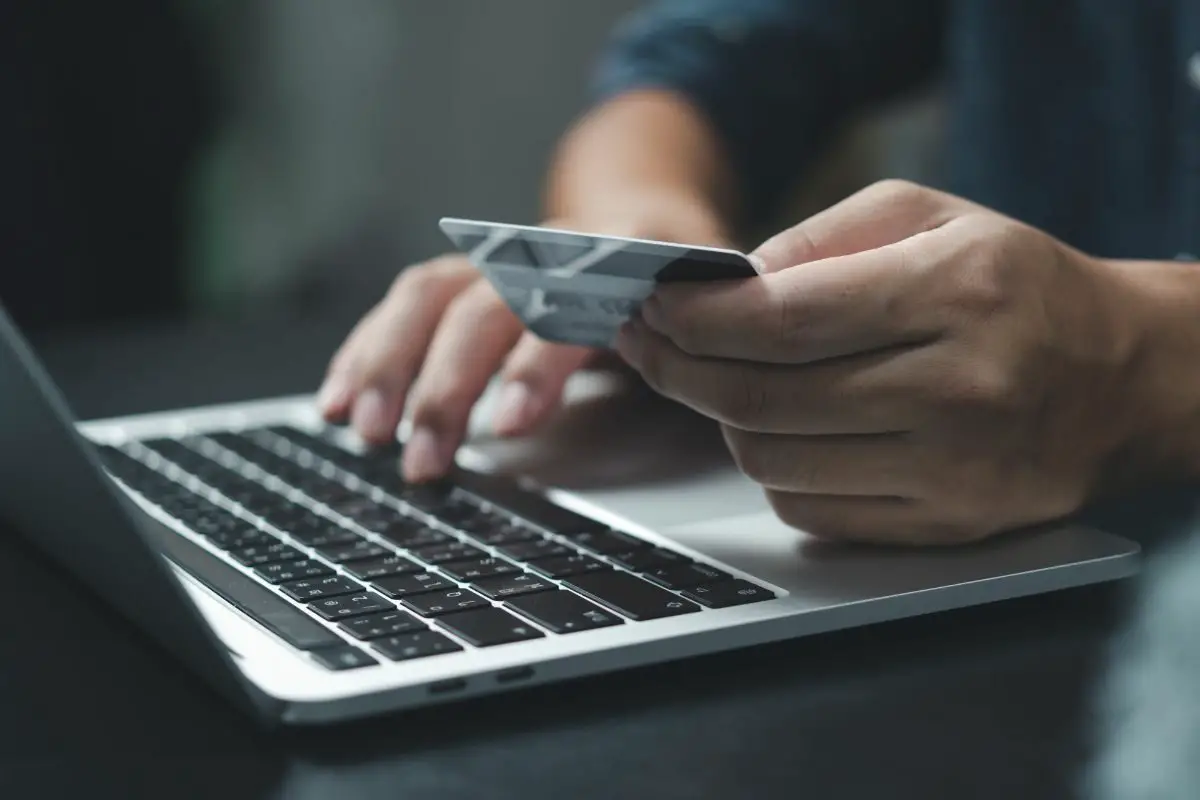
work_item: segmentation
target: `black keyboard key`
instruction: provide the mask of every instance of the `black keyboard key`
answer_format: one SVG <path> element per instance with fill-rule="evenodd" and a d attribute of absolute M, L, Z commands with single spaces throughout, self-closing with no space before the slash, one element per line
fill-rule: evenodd
<path fill-rule="evenodd" d="M 435 565 L 453 561 L 477 558 L 487 558 L 487 553 L 480 549 L 461 542 L 454 541 L 445 544 L 411 549 L 412 554 L 417 558 L 425 563 Z"/>
<path fill-rule="evenodd" d="M 451 562 L 440 565 L 441 570 L 457 580 L 465 582 L 471 582 L 478 579 L 515 573 L 520 571 L 516 566 L 499 558 L 485 557 L 485 558 Z"/>
<path fill-rule="evenodd" d="M 358 592 L 364 590 L 361 585 L 345 577 L 336 575 L 328 575 L 281 584 L 280 589 L 292 599 L 306 603 L 325 598 Z"/>
<path fill-rule="evenodd" d="M 392 554 L 392 551 L 376 543 L 361 538 L 356 542 L 314 548 L 322 555 L 335 563 L 344 563 L 358 560 L 373 559 Z"/>
<path fill-rule="evenodd" d="M 501 576 L 472 581 L 472 588 L 495 600 L 536 592 L 553 590 L 558 587 L 547 579 L 527 573 Z"/>
<path fill-rule="evenodd" d="M 375 665 L 379 663 L 376 658 L 362 650 L 351 645 L 342 645 L 340 646 L 311 651 L 311 656 L 320 664 L 330 670 L 342 671 Z"/>
<path fill-rule="evenodd" d="M 566 578 L 565 584 L 597 602 L 634 620 L 649 620 L 701 611 L 698 606 L 629 573 L 614 571 L 609 571 Z"/>
<path fill-rule="evenodd" d="M 239 528 L 205 535 L 217 547 L 228 550 L 232 550 L 255 546 L 266 546 L 280 541 L 277 537 L 243 522 Z"/>
<path fill-rule="evenodd" d="M 533 626 L 502 610 L 494 607 L 489 607 L 466 612 L 447 615 L 438 619 L 437 624 L 477 647 L 486 647 L 533 639 L 544 638 L 545 634 Z"/>
<path fill-rule="evenodd" d="M 410 595 L 452 588 L 456 585 L 441 576 L 429 573 L 419 573 L 394 576 L 373 580 L 371 585 L 391 598 L 400 598 Z"/>
<path fill-rule="evenodd" d="M 372 646 L 379 652 L 391 660 L 402 661 L 461 651 L 463 647 L 442 634 L 431 631 L 422 631 L 415 633 L 403 634 L 373 641 Z"/>
<path fill-rule="evenodd" d="M 253 567 L 275 562 L 306 559 L 306 557 L 302 552 L 284 543 L 276 541 L 272 543 L 263 545 L 253 545 L 236 549 L 229 551 L 231 556 L 241 564 Z"/>
<path fill-rule="evenodd" d="M 290 581 L 329 575 L 333 572 L 329 567 L 322 563 L 310 560 L 295 560 L 262 565 L 255 568 L 255 572 L 263 578 L 273 584 L 278 584 Z"/>
<path fill-rule="evenodd" d="M 560 578 L 587 573 L 611 570 L 609 566 L 587 555 L 577 554 L 578 555 L 562 556 L 542 559 L 529 563 L 529 568 L 541 574 L 551 578 Z"/>
<path fill-rule="evenodd" d="M 644 577 L 668 589 L 680 590 L 696 586 L 701 584 L 727 580 L 731 577 L 726 573 L 709 565 L 698 563 L 673 566 L 645 571 Z"/>
<path fill-rule="evenodd" d="M 401 598 L 401 603 L 422 616 L 435 616 L 468 610 L 488 605 L 487 601 L 479 595 L 469 590 L 455 587 L 451 589 L 411 595 Z"/>
<path fill-rule="evenodd" d="M 638 549 L 609 554 L 608 558 L 621 566 L 634 571 L 640 572 L 668 567 L 686 565 L 691 563 L 691 559 L 673 551 L 660 548 L 653 549 Z"/>
<path fill-rule="evenodd" d="M 551 502 L 542 495 L 524 490 L 510 480 L 501 477 L 471 472 L 461 471 L 455 475 L 455 479 L 465 490 L 485 499 L 490 503 L 545 530 L 564 535 L 607 529 L 608 526 Z"/>
<path fill-rule="evenodd" d="M 624 624 L 624 620 L 615 614 L 594 604 L 571 592 L 561 590 L 511 598 L 506 602 L 506 606 L 558 634 L 565 634 Z"/>
<path fill-rule="evenodd" d="M 310 650 L 342 644 L 342 639 L 286 600 L 188 540 L 163 528 L 156 540 L 165 555 L 235 607 L 296 648 L 303 650 Z M 160 533 L 155 526 L 147 526 L 151 532 Z"/>
<path fill-rule="evenodd" d="M 359 541 L 363 538 L 354 532 L 341 527 L 329 520 L 325 520 L 318 522 L 309 521 L 282 529 L 294 539 L 307 546 L 317 548 L 330 547 Z"/>
<path fill-rule="evenodd" d="M 762 587 L 744 580 L 729 580 L 695 587 L 682 591 L 683 596 L 711 608 L 721 608 L 776 599 L 774 593 Z"/>
<path fill-rule="evenodd" d="M 531 561 L 539 559 L 561 556 L 578 555 L 576 551 L 557 542 L 539 535 L 537 539 L 500 545 L 496 549 L 504 555 L 518 561 Z"/>
<path fill-rule="evenodd" d="M 338 627 L 358 640 L 371 640 L 415 631 L 426 630 L 425 624 L 405 611 L 397 610 L 367 615 L 342 622 Z"/>
<path fill-rule="evenodd" d="M 481 530 L 474 530 L 464 531 L 465 535 L 478 543 L 488 546 L 494 546 L 528 542 L 543 539 L 541 534 L 525 526 L 509 523 Z"/>
<path fill-rule="evenodd" d="M 414 549 L 444 544 L 456 541 L 452 536 L 444 532 L 426 526 L 413 520 L 406 520 L 399 523 L 391 525 L 384 531 L 379 532 L 380 537 L 406 549 Z"/>
<path fill-rule="evenodd" d="M 360 579 L 369 581 L 389 576 L 420 572 L 422 567 L 408 559 L 397 555 L 391 555 L 379 558 L 352 562 L 345 565 L 345 569 L 351 574 Z"/>
<path fill-rule="evenodd" d="M 395 609 L 394 605 L 382 597 L 370 592 L 361 593 L 327 598 L 310 603 L 309 607 L 324 619 L 331 620 L 338 620 L 350 617 Z"/>
<path fill-rule="evenodd" d="M 640 549 L 648 549 L 652 546 L 645 541 L 619 531 L 607 530 L 585 532 L 569 536 L 572 543 L 582 548 L 598 554 L 605 555 L 625 552 Z"/>

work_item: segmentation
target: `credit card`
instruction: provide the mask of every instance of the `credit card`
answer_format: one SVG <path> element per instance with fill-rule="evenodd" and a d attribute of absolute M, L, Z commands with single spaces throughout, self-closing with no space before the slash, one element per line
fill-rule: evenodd
<path fill-rule="evenodd" d="M 758 275 L 748 257 L 736 251 L 582 233 L 547 228 L 451 218 L 443 218 L 439 225 L 454 245 L 483 274 L 526 328 L 547 341 L 594 347 L 611 347 L 619 327 L 630 318 L 659 283 L 746 279 Z"/>

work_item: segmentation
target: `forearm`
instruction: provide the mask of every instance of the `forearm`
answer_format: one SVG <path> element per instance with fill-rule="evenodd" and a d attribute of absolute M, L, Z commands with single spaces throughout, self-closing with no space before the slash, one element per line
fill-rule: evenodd
<path fill-rule="evenodd" d="M 546 192 L 546 217 L 586 223 L 593 221 L 637 235 L 685 240 L 690 244 L 725 244 L 733 238 L 738 205 L 734 178 L 717 137 L 701 115 L 681 96 L 660 90 L 638 90 L 619 95 L 592 109 L 570 129 L 561 142 L 551 165 Z"/>

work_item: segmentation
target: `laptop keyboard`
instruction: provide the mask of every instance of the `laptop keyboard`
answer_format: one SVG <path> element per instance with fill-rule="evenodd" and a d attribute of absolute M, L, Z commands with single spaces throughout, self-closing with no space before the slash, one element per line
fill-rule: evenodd
<path fill-rule="evenodd" d="M 556 505 L 510 484 L 492 485 L 486 477 L 463 474 L 452 483 L 406 484 L 397 473 L 400 445 L 364 454 L 351 452 L 327 438 L 286 425 L 256 429 L 98 447 L 102 463 L 115 478 L 207 541 L 246 572 L 206 582 L 242 610 L 329 669 L 344 670 L 462 651 L 641 622 L 774 599 L 771 590 Z M 195 548 L 184 567 L 219 566 L 211 554 L 175 534 L 174 551 L 185 545 Z"/>

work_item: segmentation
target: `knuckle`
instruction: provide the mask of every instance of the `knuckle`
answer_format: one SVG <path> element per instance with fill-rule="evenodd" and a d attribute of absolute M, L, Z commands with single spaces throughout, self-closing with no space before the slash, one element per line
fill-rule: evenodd
<path fill-rule="evenodd" d="M 950 411 L 992 411 L 1009 406 L 1015 399 L 1015 381 L 1006 370 L 991 363 L 976 362 L 966 364 L 954 370 L 949 378 L 942 384 L 941 397 L 944 406 Z"/>
<path fill-rule="evenodd" d="M 907 180 L 895 178 L 886 178 L 872 184 L 863 191 L 869 198 L 883 205 L 912 202 L 920 200 L 929 195 L 929 190 L 917 184 Z"/>
<path fill-rule="evenodd" d="M 438 257 L 428 261 L 406 267 L 394 278 L 389 291 L 389 295 L 424 295 L 436 290 L 448 281 L 460 278 L 464 273 L 475 270 L 471 265 L 459 256 L 450 254 Z"/>

